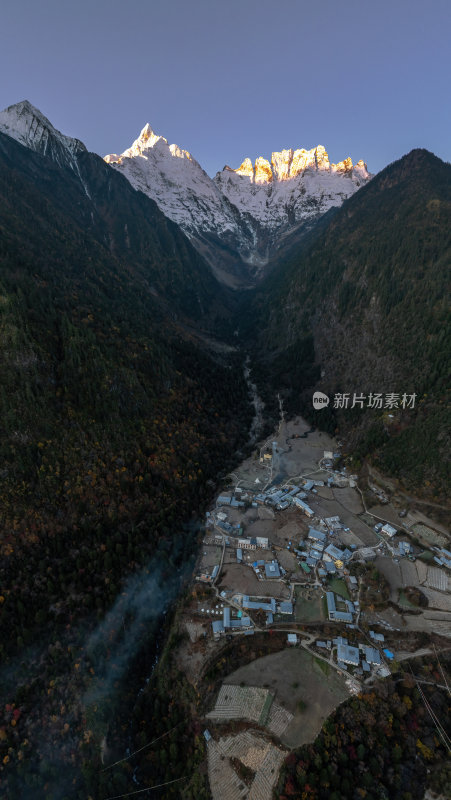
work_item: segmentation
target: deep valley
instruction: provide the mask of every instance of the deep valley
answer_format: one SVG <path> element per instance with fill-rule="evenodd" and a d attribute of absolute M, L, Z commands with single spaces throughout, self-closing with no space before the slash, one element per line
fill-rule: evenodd
<path fill-rule="evenodd" d="M 422 800 L 427 789 L 444 792 L 449 784 L 449 697 L 451 634 L 449 269 L 451 262 L 451 167 L 425 150 L 414 150 L 372 177 L 363 161 L 330 164 L 325 148 L 285 150 L 209 177 L 191 155 L 145 128 L 129 151 L 102 159 L 59 131 L 26 100 L 0 113 L 0 676 L 0 794 L 7 800 L 108 800 L 138 792 L 171 800 L 270 800 L 274 797 Z M 313 393 L 325 394 L 328 404 L 314 408 Z"/>

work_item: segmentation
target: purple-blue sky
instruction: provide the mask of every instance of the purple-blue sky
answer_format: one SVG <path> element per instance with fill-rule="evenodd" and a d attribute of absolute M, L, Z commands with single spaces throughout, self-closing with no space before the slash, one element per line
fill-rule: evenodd
<path fill-rule="evenodd" d="M 332 161 L 363 158 L 374 173 L 415 147 L 426 147 L 445 160 L 451 160 L 450 47 L 451 8 L 448 0 L 323 0 L 319 3 L 296 0 L 126 0 L 12 0 L 3 4 L 0 19 L 0 108 L 28 98 L 64 133 L 80 138 L 89 149 L 100 154 L 123 151 L 135 139 L 146 122 L 167 139 L 190 151 L 211 175 L 226 164 L 236 168 L 245 157 L 269 156 L 273 150 L 324 145 Z"/>

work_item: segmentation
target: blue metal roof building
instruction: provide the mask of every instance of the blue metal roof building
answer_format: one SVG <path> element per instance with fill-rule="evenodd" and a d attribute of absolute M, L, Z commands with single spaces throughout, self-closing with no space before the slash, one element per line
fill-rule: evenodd
<path fill-rule="evenodd" d="M 360 648 L 363 652 L 367 663 L 372 664 L 381 665 L 381 658 L 380 654 L 378 650 L 370 646 L 361 643 Z"/>
<path fill-rule="evenodd" d="M 334 560 L 343 560 L 343 552 L 332 544 L 329 544 L 325 549 L 325 553 L 326 553 L 331 556 Z"/>
<path fill-rule="evenodd" d="M 314 527 L 310 527 L 308 533 L 308 538 L 314 540 L 324 542 L 326 539 L 326 534 L 313 528 Z"/>
<path fill-rule="evenodd" d="M 273 562 L 265 563 L 265 572 L 267 578 L 276 578 L 280 577 L 280 571 L 278 563 L 275 561 L 271 561 Z"/>
<path fill-rule="evenodd" d="M 329 591 L 330 592 L 326 592 L 326 596 L 329 618 L 331 620 L 347 622 L 352 622 L 352 613 L 348 612 L 341 612 L 336 609 L 335 597 L 333 592 Z"/>
<path fill-rule="evenodd" d="M 242 602 L 243 608 L 258 610 L 259 609 L 270 612 L 275 613 L 276 611 L 276 601 L 272 597 L 269 603 L 262 601 L 250 601 L 248 596 L 243 596 L 243 600 Z"/>
<path fill-rule="evenodd" d="M 337 660 L 344 663 L 353 665 L 358 666 L 360 662 L 360 656 L 359 649 L 356 647 L 339 643 L 337 646 Z"/>
<path fill-rule="evenodd" d="M 212 626 L 213 634 L 219 634 L 224 633 L 225 629 L 224 630 L 224 625 L 222 620 L 217 620 L 213 622 L 212 621 Z"/>

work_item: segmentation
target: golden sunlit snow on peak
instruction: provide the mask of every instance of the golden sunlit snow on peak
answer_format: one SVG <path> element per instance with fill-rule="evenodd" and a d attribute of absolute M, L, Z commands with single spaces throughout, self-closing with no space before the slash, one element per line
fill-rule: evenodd
<path fill-rule="evenodd" d="M 104 161 L 109 164 L 115 163 L 120 164 L 122 160 L 120 156 L 117 154 L 109 154 L 104 157 Z"/>
<path fill-rule="evenodd" d="M 273 175 L 269 161 L 261 157 L 258 157 L 255 162 L 255 183 L 270 183 L 273 179 Z"/>
<path fill-rule="evenodd" d="M 293 157 L 293 149 L 285 149 L 279 152 L 272 152 L 271 160 L 274 176 L 279 180 L 287 180 L 290 176 L 290 168 Z"/>
<path fill-rule="evenodd" d="M 157 142 L 161 140 L 167 144 L 167 140 L 160 136 L 155 134 L 148 122 L 142 130 L 139 136 L 135 141 L 129 151 L 124 151 L 129 155 L 139 155 L 144 150 L 154 147 Z"/>
<path fill-rule="evenodd" d="M 190 239 L 198 241 L 214 270 L 229 270 L 229 255 L 223 263 L 213 242 L 226 246 L 227 253 L 234 252 L 243 262 L 259 269 L 267 262 L 272 248 L 277 247 L 278 232 L 290 230 L 302 225 L 308 227 L 331 208 L 338 206 L 370 178 L 363 160 L 354 166 L 348 157 L 336 164 L 330 164 L 328 153 L 323 145 L 311 148 L 286 148 L 273 152 L 269 160 L 263 157 L 252 158 L 246 157 L 236 170 L 226 164 L 212 179 L 189 152 L 155 133 L 147 123 L 130 148 L 119 155 L 112 154 L 105 157 L 105 161 L 125 175 L 134 187 L 152 198 L 166 215 L 180 226 Z"/>
<path fill-rule="evenodd" d="M 330 163 L 328 154 L 324 146 L 318 145 L 317 147 L 307 150 L 303 148 L 294 150 L 290 148 L 279 151 L 273 152 L 271 156 L 271 162 L 261 157 L 257 158 L 254 166 L 249 158 L 245 159 L 237 170 L 226 169 L 251 180 L 249 181 L 256 184 L 267 184 L 273 181 L 284 182 L 303 174 L 307 170 L 311 170 L 323 172 L 347 174 L 353 171 L 353 163 L 350 157 L 335 164 Z M 362 160 L 356 164 L 363 176 L 368 177 L 366 165 Z"/>
<path fill-rule="evenodd" d="M 160 149 L 160 155 L 165 152 L 172 157 L 186 159 L 193 161 L 191 154 L 187 151 L 180 148 L 175 144 L 168 145 L 167 139 L 154 133 L 152 128 L 149 123 L 146 123 L 139 136 L 133 143 L 131 147 L 126 150 L 119 156 L 116 154 L 111 154 L 104 157 L 105 162 L 112 164 L 121 164 L 126 159 L 140 157 L 147 159 L 151 151 L 155 148 Z"/>
<path fill-rule="evenodd" d="M 361 158 L 354 166 L 354 168 L 357 168 L 361 173 L 363 177 L 368 178 L 370 177 L 370 173 L 368 171 L 367 164 Z"/>
<path fill-rule="evenodd" d="M 318 145 L 316 149 L 315 154 L 316 165 L 318 169 L 322 169 L 326 170 L 330 169 L 330 164 L 328 155 L 326 149 L 322 145 Z"/>
<path fill-rule="evenodd" d="M 336 172 L 345 173 L 351 171 L 353 167 L 352 159 L 349 157 L 341 161 L 336 164 L 331 164 L 332 171 Z"/>
<path fill-rule="evenodd" d="M 240 167 L 233 171 L 237 174 L 253 179 L 254 175 L 254 169 L 250 158 L 245 158 Z"/>
<path fill-rule="evenodd" d="M 308 150 L 301 148 L 294 151 L 290 167 L 289 177 L 293 178 L 302 173 L 308 168 L 315 166 L 315 149 Z"/>
<path fill-rule="evenodd" d="M 181 148 L 179 148 L 176 144 L 172 144 L 168 147 L 171 153 L 174 157 L 182 158 L 186 158 L 190 160 L 192 160 L 192 158 L 191 154 L 187 151 Z"/>

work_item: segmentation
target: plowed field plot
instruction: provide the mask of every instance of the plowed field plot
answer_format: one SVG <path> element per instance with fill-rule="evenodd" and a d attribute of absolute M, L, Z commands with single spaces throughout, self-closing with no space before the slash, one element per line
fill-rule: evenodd
<path fill-rule="evenodd" d="M 384 557 L 378 557 L 374 562 L 374 564 L 377 569 L 387 580 L 390 585 L 390 599 L 396 603 L 398 596 L 398 589 L 404 587 L 400 565 L 394 562 L 392 558 Z"/>
<path fill-rule="evenodd" d="M 427 573 L 426 586 L 432 589 L 437 589 L 441 591 L 447 591 L 448 585 L 448 579 L 447 575 L 444 570 L 438 568 L 432 567 L 428 567 Z"/>
<path fill-rule="evenodd" d="M 251 800 L 271 800 L 273 788 L 277 780 L 281 765 L 287 753 L 284 749 L 276 747 L 270 742 L 266 741 L 259 732 L 250 730 L 242 732 L 235 736 L 222 737 L 218 742 L 211 740 L 208 746 L 208 766 L 211 792 L 214 800 L 232 800 L 244 798 Z M 248 787 L 240 780 L 234 770 L 231 762 L 231 758 L 238 759 L 246 767 L 256 774 Z"/>
<path fill-rule="evenodd" d="M 353 488 L 346 487 L 344 488 L 333 488 L 333 493 L 334 499 L 338 501 L 347 510 L 355 514 L 363 513 L 364 509 L 359 493 Z"/>
<path fill-rule="evenodd" d="M 275 725 L 280 708 L 292 713 L 294 717 L 282 733 L 278 733 L 282 742 L 289 746 L 294 747 L 313 740 L 319 731 L 324 720 L 340 703 L 348 698 L 349 694 L 344 678 L 331 667 L 326 675 L 313 656 L 301 648 L 291 648 L 259 659 L 237 670 L 227 678 L 227 685 L 235 684 L 236 688 L 245 689 L 239 685 L 243 683 L 250 687 L 269 687 L 269 691 L 276 695 L 270 711 L 274 716 Z"/>
<path fill-rule="evenodd" d="M 230 685 L 226 683 L 222 685 L 216 700 L 215 705 L 211 712 L 207 713 L 207 718 L 215 720 L 223 720 L 240 719 L 252 721 L 264 725 L 266 724 L 273 698 L 273 694 L 266 689 L 261 687 Z"/>
<path fill-rule="evenodd" d="M 404 587 L 411 586 L 417 586 L 419 582 L 418 573 L 417 574 L 416 564 L 406 559 L 402 559 L 399 565 L 401 572 L 402 579 Z"/>
<path fill-rule="evenodd" d="M 418 523 L 411 526 L 412 534 L 416 535 L 421 540 L 429 545 L 433 545 L 442 547 L 446 547 L 449 543 L 446 536 L 420 523 Z"/>
<path fill-rule="evenodd" d="M 427 597 L 430 608 L 440 609 L 441 610 L 451 612 L 451 595 L 426 587 L 422 587 L 421 591 Z"/>
<path fill-rule="evenodd" d="M 237 564 L 225 564 L 221 574 L 220 585 L 220 589 L 230 590 L 237 594 L 245 594 L 251 596 L 273 597 L 284 599 L 288 599 L 290 594 L 288 587 L 284 584 L 277 580 L 259 580 L 254 571 L 250 566 Z"/>
<path fill-rule="evenodd" d="M 246 536 L 251 537 L 258 537 L 256 536 L 267 537 L 272 542 L 274 529 L 276 525 L 275 520 L 270 518 L 266 519 L 260 519 L 260 518 L 248 524 L 245 530 Z M 261 508 L 261 512 L 266 511 L 266 509 Z M 271 509 L 267 509 L 272 513 L 273 513 Z"/>
<path fill-rule="evenodd" d="M 211 571 L 213 567 L 220 563 L 222 548 L 219 546 L 202 544 L 202 556 L 199 571 Z"/>

